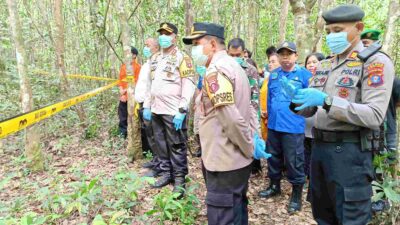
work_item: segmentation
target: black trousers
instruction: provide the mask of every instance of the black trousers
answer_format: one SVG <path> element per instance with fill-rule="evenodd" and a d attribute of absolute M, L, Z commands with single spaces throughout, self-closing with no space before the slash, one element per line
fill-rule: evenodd
<path fill-rule="evenodd" d="M 174 116 L 168 115 L 159 115 L 152 113 L 152 125 L 155 144 L 155 151 L 158 157 L 159 161 L 159 168 L 162 176 L 180 177 L 184 177 L 188 174 L 187 155 L 187 133 L 186 118 L 183 124 L 181 130 L 176 131 L 173 121 Z"/>
<path fill-rule="evenodd" d="M 368 223 L 371 218 L 371 201 L 372 191 L 371 182 L 373 178 L 372 156 L 372 152 L 360 152 L 361 148 L 360 143 L 329 143 L 315 140 L 312 150 L 311 163 L 311 200 L 313 215 L 319 225 L 364 225 Z"/>
<path fill-rule="evenodd" d="M 313 139 L 311 138 L 305 137 L 304 142 L 304 155 L 305 157 L 304 170 L 306 177 L 308 177 L 309 179 L 310 174 L 311 156 L 312 145 Z"/>
<path fill-rule="evenodd" d="M 250 165 L 240 169 L 231 171 L 219 172 L 205 171 L 206 177 L 205 176 L 207 192 L 206 198 L 208 225 L 248 225 L 248 200 L 247 198 L 248 182 L 252 168 L 250 163 Z"/>
<path fill-rule="evenodd" d="M 143 108 L 142 106 L 139 110 L 139 118 L 141 130 L 142 149 L 144 153 L 149 151 L 154 155 L 151 145 L 154 145 L 154 143 L 150 143 L 153 141 L 151 137 L 152 135 L 151 125 L 151 121 L 148 121 L 144 120 L 143 115 Z M 150 128 L 150 132 L 148 131 Z"/>
<path fill-rule="evenodd" d="M 119 125 L 119 131 L 120 135 L 124 136 L 126 139 L 127 133 L 128 124 L 127 117 L 128 117 L 127 102 L 121 102 L 120 100 L 118 107 Z"/>
<path fill-rule="evenodd" d="M 305 183 L 304 166 L 304 134 L 296 134 L 281 132 L 269 129 L 268 132 L 268 142 L 267 140 L 268 147 L 267 151 L 273 156 L 268 159 L 268 177 L 273 180 L 281 180 L 284 167 L 286 167 L 287 171 L 287 177 L 289 182 L 293 185 L 301 185 Z"/>

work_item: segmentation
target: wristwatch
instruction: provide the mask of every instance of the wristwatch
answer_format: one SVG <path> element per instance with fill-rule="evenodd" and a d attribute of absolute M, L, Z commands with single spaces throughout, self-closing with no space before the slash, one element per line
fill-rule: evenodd
<path fill-rule="evenodd" d="M 326 96 L 324 100 L 324 104 L 323 104 L 322 108 L 326 110 L 326 112 L 329 112 L 330 109 L 332 104 L 332 98 L 330 96 Z"/>
<path fill-rule="evenodd" d="M 179 113 L 187 113 L 187 110 L 183 108 L 179 108 Z"/>

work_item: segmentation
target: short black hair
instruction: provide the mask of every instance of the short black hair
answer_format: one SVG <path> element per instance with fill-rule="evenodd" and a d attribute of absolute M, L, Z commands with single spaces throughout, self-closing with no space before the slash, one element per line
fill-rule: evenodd
<path fill-rule="evenodd" d="M 240 38 L 235 38 L 231 40 L 230 40 L 228 44 L 228 49 L 232 47 L 232 48 L 236 49 L 240 47 L 241 47 L 243 51 L 247 49 L 245 49 L 245 44 L 243 40 Z"/>
<path fill-rule="evenodd" d="M 248 57 L 251 58 L 252 58 L 252 54 L 253 54 L 250 50 L 246 48 L 245 51 L 246 52 L 248 53 Z"/>
<path fill-rule="evenodd" d="M 138 55 L 138 50 L 134 47 L 132 45 L 131 49 L 131 53 L 134 55 Z"/>
<path fill-rule="evenodd" d="M 275 46 L 269 46 L 266 50 L 266 54 L 268 58 L 273 54 L 278 52 L 277 51 L 277 50 Z"/>
<path fill-rule="evenodd" d="M 308 55 L 305 59 L 305 64 L 304 64 L 306 67 L 308 59 L 312 56 L 314 56 L 319 60 L 317 61 L 321 61 L 325 59 L 326 58 L 322 53 L 317 52 L 313 53 L 312 53 Z"/>

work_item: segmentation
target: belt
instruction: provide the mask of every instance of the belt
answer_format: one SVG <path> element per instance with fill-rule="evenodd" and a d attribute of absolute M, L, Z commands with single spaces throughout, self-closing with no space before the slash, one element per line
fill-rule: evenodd
<path fill-rule="evenodd" d="M 316 141 L 319 141 L 333 143 L 339 143 L 343 142 L 348 143 L 357 143 L 361 142 L 360 136 L 360 132 L 358 131 L 331 131 L 321 130 L 314 128 L 313 127 L 312 133 L 313 131 L 313 136 Z"/>

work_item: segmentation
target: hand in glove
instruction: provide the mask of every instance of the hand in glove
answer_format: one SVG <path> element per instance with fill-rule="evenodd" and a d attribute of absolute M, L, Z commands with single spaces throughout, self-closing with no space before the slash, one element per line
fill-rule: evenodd
<path fill-rule="evenodd" d="M 294 97 L 292 101 L 293 103 L 301 105 L 301 106 L 296 107 L 295 110 L 301 110 L 307 107 L 320 106 L 324 104 L 325 99 L 328 95 L 325 93 L 317 89 L 313 88 L 307 88 L 303 89 L 300 89 Z"/>
<path fill-rule="evenodd" d="M 186 114 L 182 113 L 180 113 L 178 112 L 175 116 L 173 120 L 174 125 L 176 130 L 180 130 L 182 127 L 183 122 L 185 118 Z"/>
<path fill-rule="evenodd" d="M 261 139 L 258 135 L 259 134 L 255 134 L 253 140 L 254 146 L 254 150 L 253 157 L 258 160 L 262 158 L 268 159 L 269 158 L 273 155 L 270 154 L 265 152 L 266 147 L 265 142 L 265 141 Z"/>
<path fill-rule="evenodd" d="M 291 99 L 295 96 L 298 90 L 302 88 L 302 85 L 300 81 L 286 79 L 288 78 L 284 76 L 279 80 L 281 86 L 283 90 L 285 95 Z"/>
<path fill-rule="evenodd" d="M 148 108 L 144 108 L 143 111 L 143 118 L 146 120 L 151 121 L 151 118 L 152 114 L 150 109 Z"/>

